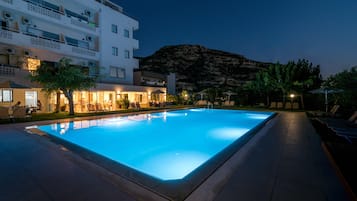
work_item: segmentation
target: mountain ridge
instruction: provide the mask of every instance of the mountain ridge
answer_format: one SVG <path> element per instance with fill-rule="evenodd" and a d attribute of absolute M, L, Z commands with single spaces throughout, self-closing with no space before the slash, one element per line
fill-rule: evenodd
<path fill-rule="evenodd" d="M 140 65 L 139 70 L 144 71 L 148 71 L 165 74 L 176 73 L 176 78 L 178 85 L 182 85 L 181 88 L 196 91 L 212 87 L 217 87 L 232 88 L 241 86 L 246 82 L 255 78 L 255 73 L 269 66 L 270 63 L 256 61 L 248 59 L 242 55 L 220 50 L 210 49 L 200 45 L 193 45 L 184 44 L 180 45 L 175 45 L 165 46 L 161 48 L 153 54 L 149 56 L 140 59 Z"/>

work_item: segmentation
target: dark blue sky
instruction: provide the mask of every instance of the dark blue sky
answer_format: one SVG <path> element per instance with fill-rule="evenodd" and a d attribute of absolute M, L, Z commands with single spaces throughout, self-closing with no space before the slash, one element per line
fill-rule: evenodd
<path fill-rule="evenodd" d="M 349 68 L 357 64 L 357 0 L 351 0 L 235 0 L 219 0 L 214 1 L 206 0 L 156 0 L 152 1 L 134 0 L 112 0 L 120 5 L 129 16 L 133 17 L 139 21 L 139 30 L 133 35 L 140 42 L 140 49 L 135 52 L 135 56 L 146 56 L 150 55 L 163 46 L 179 44 L 198 44 L 209 48 L 222 50 L 243 55 L 250 59 L 266 62 L 276 62 L 285 63 L 292 60 L 307 59 L 315 65 L 319 64 L 324 77 Z"/>

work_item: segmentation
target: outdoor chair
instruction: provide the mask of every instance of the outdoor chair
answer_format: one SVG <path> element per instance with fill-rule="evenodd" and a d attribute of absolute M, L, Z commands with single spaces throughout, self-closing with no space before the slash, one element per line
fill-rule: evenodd
<path fill-rule="evenodd" d="M 270 108 L 271 109 L 275 109 L 277 107 L 277 103 L 275 102 L 271 102 L 270 105 L 269 109 Z"/>
<path fill-rule="evenodd" d="M 320 117 L 328 117 L 326 116 L 335 117 L 336 115 L 336 114 L 340 107 L 340 105 L 335 105 L 330 109 L 331 110 L 327 112 L 319 111 L 309 111 L 308 114 L 309 116 Z"/>
<path fill-rule="evenodd" d="M 286 102 L 285 105 L 285 109 L 292 109 L 292 104 L 290 102 Z"/>
<path fill-rule="evenodd" d="M 5 107 L 0 107 L 0 119 L 8 119 L 9 117 L 9 109 Z"/>
<path fill-rule="evenodd" d="M 299 105 L 299 103 L 298 102 L 294 102 L 293 105 L 293 109 L 296 110 L 300 108 Z"/>
<path fill-rule="evenodd" d="M 19 107 L 15 109 L 10 116 L 10 117 L 12 120 L 15 119 L 20 119 L 27 118 L 31 117 L 31 114 L 28 114 L 27 111 L 26 107 Z"/>
<path fill-rule="evenodd" d="M 234 101 L 226 101 L 222 104 L 225 106 L 234 106 Z"/>
<path fill-rule="evenodd" d="M 357 118 L 357 111 L 354 111 L 354 113 L 350 115 L 351 116 L 347 119 L 340 119 L 328 117 L 322 118 L 317 118 L 318 121 L 325 124 L 329 127 L 352 127 L 356 126 L 355 120 L 356 122 Z"/>
<path fill-rule="evenodd" d="M 345 139 L 351 143 L 353 143 L 353 141 L 357 140 L 357 111 L 356 111 L 347 119 L 325 118 L 314 118 L 318 121 L 334 134 L 337 136 L 345 138 Z"/>
<path fill-rule="evenodd" d="M 336 135 L 344 138 L 351 143 L 356 142 L 357 142 L 357 121 L 356 119 L 353 123 L 355 127 L 330 127 L 330 128 Z"/>
<path fill-rule="evenodd" d="M 283 102 L 277 102 L 277 109 L 282 109 L 283 107 Z"/>

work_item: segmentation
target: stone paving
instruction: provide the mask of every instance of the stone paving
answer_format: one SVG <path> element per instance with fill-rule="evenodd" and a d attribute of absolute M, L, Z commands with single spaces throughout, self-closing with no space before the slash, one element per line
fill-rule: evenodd
<path fill-rule="evenodd" d="M 287 200 L 292 201 L 296 200 L 313 201 L 327 200 L 332 201 L 344 201 L 350 200 L 346 191 L 323 151 L 319 137 L 315 132 L 304 112 L 282 112 L 276 117 L 277 121 L 267 133 L 259 139 L 255 148 L 248 152 L 248 156 L 238 166 L 223 188 L 217 190 L 217 194 L 213 200 L 218 201 L 283 201 Z M 0 125 L 0 201 L 19 201 L 23 200 L 34 201 L 84 201 L 97 200 L 108 201 L 112 200 L 131 201 L 135 199 L 108 177 L 97 173 L 87 166 L 77 162 L 60 146 L 41 136 L 27 134 L 24 130 L 25 126 L 34 123 L 14 124 Z"/>

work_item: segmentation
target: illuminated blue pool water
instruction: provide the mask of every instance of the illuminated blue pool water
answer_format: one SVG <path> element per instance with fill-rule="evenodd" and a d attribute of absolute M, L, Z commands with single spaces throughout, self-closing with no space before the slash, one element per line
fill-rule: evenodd
<path fill-rule="evenodd" d="M 161 180 L 174 180 L 183 178 L 252 129 L 270 117 L 274 113 L 268 112 L 258 112 L 231 110 L 198 109 L 185 110 L 136 115 L 120 117 L 91 120 L 84 120 L 67 123 L 61 123 L 39 126 L 38 129 L 54 136 L 70 142 L 136 170 Z"/>

